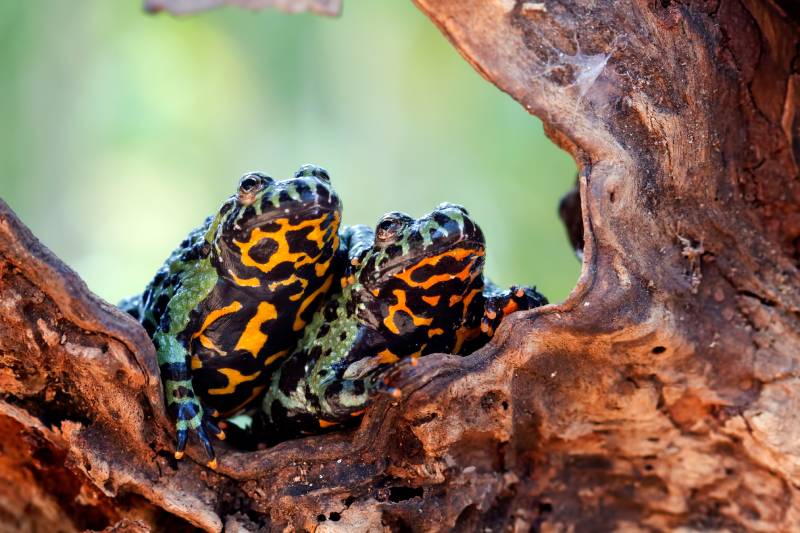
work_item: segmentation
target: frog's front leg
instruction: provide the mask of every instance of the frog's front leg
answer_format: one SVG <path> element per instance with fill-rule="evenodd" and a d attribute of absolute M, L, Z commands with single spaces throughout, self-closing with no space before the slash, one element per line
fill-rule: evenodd
<path fill-rule="evenodd" d="M 362 379 L 342 379 L 333 383 L 322 391 L 319 403 L 319 426 L 323 429 L 342 424 L 355 420 L 359 417 L 370 402 L 373 391 L 369 385 L 368 380 Z"/>
<path fill-rule="evenodd" d="M 182 459 L 190 431 L 195 432 L 206 452 L 208 459 L 207 466 L 214 469 L 218 466 L 214 450 L 206 430 L 222 441 L 226 436 L 211 418 L 219 414 L 212 410 L 204 410 L 194 391 L 187 349 L 177 338 L 162 331 L 157 331 L 153 338 L 157 351 L 157 356 L 169 414 L 175 421 L 177 436 L 177 444 L 175 454 L 175 459 Z"/>

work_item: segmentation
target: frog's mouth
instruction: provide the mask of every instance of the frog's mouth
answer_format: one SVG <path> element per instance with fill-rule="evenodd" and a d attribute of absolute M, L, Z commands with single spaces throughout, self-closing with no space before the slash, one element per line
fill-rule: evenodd
<path fill-rule="evenodd" d="M 280 220 L 288 220 L 290 224 L 296 224 L 305 220 L 311 220 L 318 219 L 326 215 L 332 215 L 340 211 L 338 200 L 334 204 L 313 203 L 315 204 L 296 206 L 288 205 L 282 209 L 277 209 L 268 213 L 257 215 L 242 223 L 238 224 L 239 228 L 234 228 L 243 236 L 247 235 L 255 228 L 268 226 L 276 223 Z"/>

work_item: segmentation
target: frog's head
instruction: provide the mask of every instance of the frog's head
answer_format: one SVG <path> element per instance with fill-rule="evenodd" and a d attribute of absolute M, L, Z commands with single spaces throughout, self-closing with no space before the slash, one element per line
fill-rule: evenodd
<path fill-rule="evenodd" d="M 243 287 L 262 286 L 262 283 L 289 280 L 294 283 L 297 277 L 305 277 L 300 269 L 314 271 L 308 274 L 319 278 L 323 277 L 338 246 L 338 230 L 341 212 L 341 203 L 330 183 L 330 178 L 324 169 L 311 165 L 304 165 L 289 180 L 277 181 L 263 173 L 248 173 L 241 177 L 236 193 L 223 204 L 207 236 L 212 245 L 212 260 L 219 273 Z M 308 285 L 300 280 L 299 285 Z"/>
<path fill-rule="evenodd" d="M 453 320 L 453 314 L 462 315 L 461 309 L 481 290 L 485 243 L 482 231 L 463 207 L 444 202 L 430 213 L 418 219 L 397 212 L 386 215 L 377 223 L 373 245 L 351 260 L 357 265 L 355 275 L 361 287 L 360 301 L 365 304 L 363 314 L 376 323 L 381 323 L 394 334 L 402 334 L 423 327 L 435 332 L 442 327 L 438 320 Z"/>

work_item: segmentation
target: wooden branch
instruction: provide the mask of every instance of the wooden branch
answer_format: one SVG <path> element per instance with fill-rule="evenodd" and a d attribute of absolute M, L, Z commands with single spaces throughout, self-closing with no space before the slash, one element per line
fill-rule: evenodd
<path fill-rule="evenodd" d="M 590 3 L 417 0 L 475 69 L 545 121 L 551 137 L 582 162 L 581 188 L 588 247 L 581 281 L 554 323 L 526 329 L 516 323 L 510 337 L 530 336 L 528 356 L 515 372 L 513 443 L 527 432 L 531 478 L 517 489 L 512 507 L 527 510 L 527 522 L 544 520 L 556 526 L 606 530 L 634 524 L 662 529 L 680 527 L 789 530 L 798 528 L 799 383 L 795 371 L 800 353 L 798 263 L 800 192 L 798 185 L 798 23 L 773 3 L 594 2 Z M 531 508 L 546 511 L 546 516 L 529 517 Z"/>
<path fill-rule="evenodd" d="M 0 428 L 0 488 L 0 514 L 19 529 L 147 531 L 192 524 L 206 531 L 305 530 L 543 530 L 675 529 L 790 530 L 800 529 L 800 365 L 800 169 L 800 67 L 797 11 L 777 2 L 532 2 L 497 0 L 416 0 L 476 70 L 545 121 L 549 135 L 581 163 L 580 188 L 585 259 L 580 281 L 566 302 L 509 317 L 489 346 L 466 358 L 436 354 L 400 371 L 401 400 L 380 399 L 357 430 L 301 439 L 253 453 L 222 449 L 219 473 L 169 459 L 171 438 L 163 407 L 152 345 L 135 322 L 91 294 L 80 280 L 32 237 L 4 204 L 0 204 Z M 574 217 L 577 201 L 563 208 Z"/>

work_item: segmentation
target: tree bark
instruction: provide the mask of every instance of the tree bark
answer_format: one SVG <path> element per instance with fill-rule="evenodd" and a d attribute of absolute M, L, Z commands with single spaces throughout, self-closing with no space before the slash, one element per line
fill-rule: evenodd
<path fill-rule="evenodd" d="M 401 400 L 379 399 L 356 430 L 300 439 L 257 452 L 223 449 L 218 473 L 204 469 L 201 451 L 192 449 L 189 461 L 174 462 L 152 344 L 134 321 L 90 293 L 76 275 L 39 244 L 4 204 L 0 204 L 0 480 L 0 521 L 10 530 L 72 531 L 76 530 L 143 531 L 194 526 L 206 531 L 309 530 L 506 530 L 521 531 L 714 529 L 736 531 L 800 530 L 800 169 L 800 10 L 788 2 L 747 0 L 681 2 L 609 1 L 415 0 L 479 73 L 544 121 L 548 135 L 580 162 L 579 201 L 565 202 L 561 213 L 581 207 L 584 243 L 582 276 L 565 302 L 508 317 L 489 346 L 470 356 L 430 355 L 400 372 Z"/>

